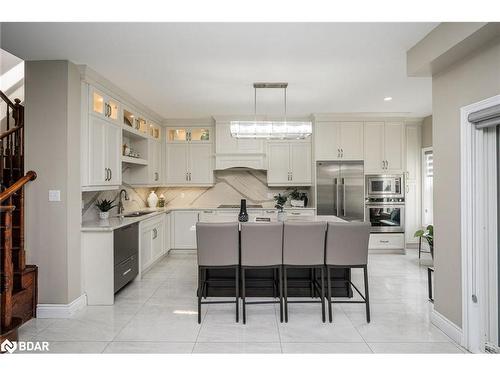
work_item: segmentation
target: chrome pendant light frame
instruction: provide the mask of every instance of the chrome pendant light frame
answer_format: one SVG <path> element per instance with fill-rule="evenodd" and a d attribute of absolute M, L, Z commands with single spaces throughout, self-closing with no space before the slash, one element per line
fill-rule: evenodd
<path fill-rule="evenodd" d="M 312 134 L 312 123 L 309 121 L 287 121 L 287 89 L 288 83 L 269 83 L 264 82 L 253 84 L 254 90 L 254 121 L 231 121 L 231 136 L 235 138 L 264 139 L 304 139 L 308 137 Z M 284 121 L 263 121 L 257 120 L 257 89 L 265 89 L 268 88 L 279 88 L 284 90 Z"/>

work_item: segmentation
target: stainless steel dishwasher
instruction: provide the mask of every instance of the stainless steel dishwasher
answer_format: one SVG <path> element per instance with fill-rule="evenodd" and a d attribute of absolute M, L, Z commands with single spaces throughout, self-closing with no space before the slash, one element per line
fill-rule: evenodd
<path fill-rule="evenodd" d="M 116 293 L 131 281 L 138 275 L 138 269 L 139 229 L 139 223 L 135 223 L 116 229 L 114 232 L 114 293 Z"/>

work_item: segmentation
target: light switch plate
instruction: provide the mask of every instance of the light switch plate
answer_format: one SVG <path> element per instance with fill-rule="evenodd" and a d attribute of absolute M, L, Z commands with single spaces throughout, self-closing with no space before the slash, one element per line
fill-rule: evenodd
<path fill-rule="evenodd" d="M 55 202 L 53 201 L 59 201 L 61 200 L 60 195 L 60 190 L 49 190 L 49 201 Z"/>

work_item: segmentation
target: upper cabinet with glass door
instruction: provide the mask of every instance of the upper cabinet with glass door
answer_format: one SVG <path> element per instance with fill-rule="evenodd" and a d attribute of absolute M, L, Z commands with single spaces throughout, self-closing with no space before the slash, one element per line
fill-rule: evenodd
<path fill-rule="evenodd" d="M 103 117 L 114 122 L 120 123 L 120 109 L 121 111 L 120 103 L 115 99 L 103 93 L 92 87 L 91 86 L 90 93 L 90 113 L 99 116 Z"/>
<path fill-rule="evenodd" d="M 183 143 L 187 142 L 196 143 L 210 143 L 212 140 L 212 129 L 209 127 L 205 127 L 175 128 L 169 127 L 171 128 L 167 128 L 167 142 L 172 143 Z"/>

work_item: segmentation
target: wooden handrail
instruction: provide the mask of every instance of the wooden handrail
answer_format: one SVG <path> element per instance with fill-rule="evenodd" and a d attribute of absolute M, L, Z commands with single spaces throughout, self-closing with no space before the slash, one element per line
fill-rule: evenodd
<path fill-rule="evenodd" d="M 18 126 L 10 129 L 0 134 L 0 140 L 8 136 L 13 133 L 14 133 L 24 127 L 23 126 L 22 124 Z"/>
<path fill-rule="evenodd" d="M 7 104 L 9 106 L 13 109 L 15 109 L 16 105 L 1 91 L 0 92 L 0 96 Z M 17 100 L 16 101 L 17 103 Z"/>
<path fill-rule="evenodd" d="M 7 189 L 0 193 L 0 203 L 7 199 L 15 193 L 20 189 L 28 182 L 36 179 L 38 177 L 37 176 L 36 172 L 32 171 L 28 171 L 25 176 L 22 177 L 9 187 Z"/>

